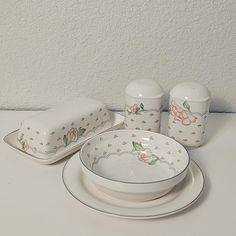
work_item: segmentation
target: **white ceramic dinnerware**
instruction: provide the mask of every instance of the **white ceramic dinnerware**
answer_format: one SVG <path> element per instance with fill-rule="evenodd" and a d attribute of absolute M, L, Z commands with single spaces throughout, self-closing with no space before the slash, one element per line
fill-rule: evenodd
<path fill-rule="evenodd" d="M 141 202 L 135 202 L 124 200 L 108 195 L 102 191 L 99 191 L 93 182 L 89 181 L 87 177 L 83 175 L 78 159 L 79 152 L 77 153 L 67 162 L 63 170 L 62 176 L 63 182 L 67 190 L 73 197 L 86 206 L 98 212 L 109 215 L 131 219 L 145 219 L 158 218 L 178 213 L 178 212 L 182 211 L 193 204 L 198 199 L 202 192 L 204 185 L 204 179 L 202 171 L 195 162 L 191 161 L 188 170 L 186 177 L 182 182 L 175 186 L 171 192 L 160 198 L 149 201 Z"/>
<path fill-rule="evenodd" d="M 142 79 L 138 80 L 134 80 L 128 84 L 125 91 L 126 95 L 125 116 L 125 129 L 136 129 L 158 132 L 160 131 L 161 111 L 162 107 L 162 103 L 163 91 L 160 85 L 154 80 L 149 80 Z"/>
<path fill-rule="evenodd" d="M 35 115 L 22 122 L 20 129 L 9 134 L 3 139 L 6 143 L 26 156 L 43 164 L 51 164 L 76 151 L 78 151 L 83 143 L 93 136 L 103 132 L 121 127 L 124 121 L 124 117 L 118 114 L 108 111 L 103 103 L 93 99 L 85 98 L 78 98 L 71 101 L 67 102 L 48 110 Z"/>
<path fill-rule="evenodd" d="M 184 179 L 186 175 L 189 162 L 189 156 L 185 148 L 174 140 L 160 134 L 148 131 L 136 130 L 117 130 L 100 134 L 86 142 L 81 149 L 80 154 L 80 161 L 82 170 L 87 177 L 97 185 L 97 187 L 111 195 L 119 196 L 119 198 L 129 199 L 139 201 L 144 201 L 153 199 L 164 195 L 170 191 L 174 186 Z"/>
<path fill-rule="evenodd" d="M 169 108 L 169 117 L 168 132 L 168 136 L 176 140 L 186 146 L 192 147 L 196 147 L 201 146 L 204 142 L 204 138 L 206 122 L 209 110 L 210 100 L 210 93 L 208 89 L 204 86 L 198 83 L 194 82 L 185 82 L 177 85 L 172 89 L 170 93 Z"/>

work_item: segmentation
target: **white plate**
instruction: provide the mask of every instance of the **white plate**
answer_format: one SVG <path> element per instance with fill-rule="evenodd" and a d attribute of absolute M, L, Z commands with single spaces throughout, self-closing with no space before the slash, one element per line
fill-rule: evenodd
<path fill-rule="evenodd" d="M 123 218 L 136 219 L 145 219 L 158 218 L 177 213 L 187 208 L 195 202 L 203 191 L 204 183 L 204 177 L 202 172 L 198 165 L 195 162 L 191 161 L 186 178 L 179 184 L 168 194 L 158 199 L 144 202 L 135 202 L 119 199 L 106 194 L 98 190 L 93 183 L 84 177 L 80 168 L 77 153 L 65 164 L 62 175 L 63 182 L 66 188 L 73 197 L 85 205 L 92 209 L 105 214 Z"/>
<path fill-rule="evenodd" d="M 84 140 L 79 143 L 77 143 L 73 146 L 66 148 L 61 151 L 54 154 L 50 154 L 50 156 L 44 153 L 44 157 L 39 157 L 39 156 L 26 153 L 17 147 L 17 137 L 19 129 L 14 131 L 6 135 L 3 139 L 5 143 L 6 143 L 15 150 L 19 152 L 21 154 L 42 164 L 51 164 L 56 162 L 73 153 L 79 150 L 81 147 L 89 138 Z M 117 129 L 123 126 L 124 118 L 125 117 L 121 115 L 116 113 L 112 113 L 115 115 L 113 115 L 111 120 L 112 124 L 111 128 L 98 131 L 94 130 L 94 134 L 92 137 L 98 134 L 103 132 Z"/>

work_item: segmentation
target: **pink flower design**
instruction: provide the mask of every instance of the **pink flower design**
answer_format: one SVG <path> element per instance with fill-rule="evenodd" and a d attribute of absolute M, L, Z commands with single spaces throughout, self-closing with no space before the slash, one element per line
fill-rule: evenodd
<path fill-rule="evenodd" d="M 134 105 L 130 107 L 130 111 L 132 114 L 136 114 L 138 111 L 138 106 L 139 105 L 135 104 Z"/>
<path fill-rule="evenodd" d="M 152 165 L 156 164 L 156 163 L 159 159 L 159 157 L 152 153 L 152 151 L 148 148 L 145 149 L 141 143 L 137 142 L 132 141 L 134 142 L 132 142 L 133 148 L 134 148 L 132 152 L 138 152 L 137 155 L 138 160 L 139 160 L 150 165 Z"/>
<path fill-rule="evenodd" d="M 183 125 L 190 125 L 191 123 L 195 123 L 197 118 L 191 114 L 190 110 L 185 110 L 180 107 L 175 101 L 172 101 L 169 108 L 170 113 L 174 118 L 176 120 L 181 121 Z"/>
<path fill-rule="evenodd" d="M 76 128 L 72 128 L 68 131 L 67 136 L 69 142 L 73 142 L 77 141 L 78 137 L 78 130 Z"/>
<path fill-rule="evenodd" d="M 63 141 L 66 147 L 67 146 L 72 142 L 76 142 L 78 139 L 78 138 L 82 136 L 86 130 L 85 128 L 80 127 L 79 129 L 75 128 L 71 128 L 67 133 L 67 134 L 63 136 Z"/>
<path fill-rule="evenodd" d="M 130 114 L 137 115 L 141 115 L 141 113 L 145 111 L 144 108 L 144 104 L 142 103 L 139 104 L 141 105 L 134 104 L 131 106 L 129 106 L 125 105 L 127 106 L 127 110 L 126 110 L 128 113 L 128 115 L 132 115 Z"/>
<path fill-rule="evenodd" d="M 153 159 L 152 157 L 152 153 L 150 149 L 145 149 L 144 151 L 140 151 L 138 154 L 138 156 L 137 156 L 139 160 L 144 162 L 145 163 L 151 163 Z"/>

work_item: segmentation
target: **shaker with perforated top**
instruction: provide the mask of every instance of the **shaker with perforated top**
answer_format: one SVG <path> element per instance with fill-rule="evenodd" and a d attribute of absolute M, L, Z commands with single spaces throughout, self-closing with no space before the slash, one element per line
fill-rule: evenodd
<path fill-rule="evenodd" d="M 162 103 L 163 91 L 161 87 L 157 82 L 153 80 L 143 79 L 133 80 L 126 88 L 126 93 L 125 116 L 125 128 L 128 129 L 146 130 L 155 132 L 159 132 L 160 130 L 161 115 Z"/>
<path fill-rule="evenodd" d="M 174 139 L 184 145 L 190 147 L 196 147 L 201 146 L 204 142 L 204 138 L 206 122 L 209 110 L 210 100 L 210 93 L 208 89 L 204 86 L 198 83 L 194 82 L 184 82 L 177 85 L 170 91 L 169 108 L 168 136 Z"/>

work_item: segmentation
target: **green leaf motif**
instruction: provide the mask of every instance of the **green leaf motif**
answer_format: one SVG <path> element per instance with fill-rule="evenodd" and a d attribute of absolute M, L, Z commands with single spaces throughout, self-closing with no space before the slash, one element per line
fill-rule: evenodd
<path fill-rule="evenodd" d="M 63 136 L 63 141 L 65 144 L 66 147 L 68 144 L 68 139 L 66 135 Z"/>
<path fill-rule="evenodd" d="M 24 134 L 21 134 L 19 139 L 17 140 L 20 142 L 23 140 Z"/>
<path fill-rule="evenodd" d="M 157 164 L 155 163 L 159 160 L 159 156 L 158 158 L 157 156 L 153 154 L 152 157 L 152 161 L 148 163 L 150 164 L 148 165 L 152 165 Z"/>
<path fill-rule="evenodd" d="M 187 101 L 184 101 L 183 104 L 184 109 L 185 107 L 190 113 L 190 106 Z"/>
<path fill-rule="evenodd" d="M 81 136 L 85 133 L 86 129 L 85 128 L 81 128 L 81 126 L 78 130 L 78 136 Z"/>
<path fill-rule="evenodd" d="M 142 103 L 141 102 L 140 107 L 143 111 L 144 109 L 144 104 Z"/>
<path fill-rule="evenodd" d="M 134 148 L 135 151 L 144 151 L 145 150 L 142 145 L 141 143 L 135 142 L 133 140 L 132 144 Z"/>

